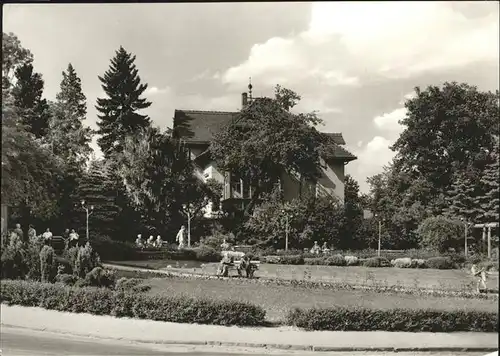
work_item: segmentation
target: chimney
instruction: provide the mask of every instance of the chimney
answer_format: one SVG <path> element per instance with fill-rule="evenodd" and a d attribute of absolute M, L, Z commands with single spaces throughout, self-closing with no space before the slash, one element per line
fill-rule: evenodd
<path fill-rule="evenodd" d="M 246 107 L 248 103 L 248 95 L 245 91 L 243 94 L 242 92 L 242 109 Z"/>

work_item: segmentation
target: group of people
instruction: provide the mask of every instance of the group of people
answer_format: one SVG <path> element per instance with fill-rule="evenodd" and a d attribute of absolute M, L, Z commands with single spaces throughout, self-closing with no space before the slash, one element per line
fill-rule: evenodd
<path fill-rule="evenodd" d="M 159 234 L 155 240 L 152 234 L 150 237 L 145 240 L 142 238 L 142 234 L 138 234 L 135 241 L 136 247 L 142 249 L 147 247 L 151 247 L 160 248 L 163 246 L 164 242 Z M 181 227 L 176 236 L 176 241 L 178 244 L 178 250 L 182 249 L 186 247 L 186 231 L 185 226 L 181 226 Z"/>
<path fill-rule="evenodd" d="M 49 227 L 41 235 L 37 235 L 34 225 L 30 224 L 26 236 L 19 223 L 17 223 L 12 233 L 17 235 L 22 241 L 28 242 L 34 239 L 40 239 L 47 245 L 51 245 L 53 237 L 54 236 Z M 74 229 L 66 229 L 62 236 L 62 237 L 70 248 L 71 247 L 78 245 L 79 240 L 79 236 Z"/>
<path fill-rule="evenodd" d="M 252 278 L 254 274 L 256 267 L 252 264 L 249 256 L 247 255 L 242 256 L 239 262 L 240 263 L 236 263 L 233 256 L 229 256 L 229 254 L 225 252 L 219 266 L 218 275 L 225 277 L 229 276 L 229 267 L 236 267 L 238 274 L 241 276 L 244 271 L 247 278 Z"/>
<path fill-rule="evenodd" d="M 142 249 L 146 247 L 150 247 L 161 248 L 163 245 L 163 241 L 160 235 L 157 235 L 156 241 L 153 236 L 151 234 L 149 238 L 145 240 L 142 238 L 142 234 L 138 234 L 135 243 L 138 248 Z"/>
<path fill-rule="evenodd" d="M 316 254 L 322 253 L 326 253 L 330 252 L 330 249 L 328 247 L 326 242 L 324 242 L 322 247 L 321 248 L 316 240 L 314 243 L 314 245 L 311 249 L 310 252 Z"/>

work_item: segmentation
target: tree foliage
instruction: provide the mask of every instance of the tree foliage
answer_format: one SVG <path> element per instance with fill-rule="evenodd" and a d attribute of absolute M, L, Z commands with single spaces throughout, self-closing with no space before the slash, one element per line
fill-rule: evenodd
<path fill-rule="evenodd" d="M 33 55 L 27 48 L 22 47 L 21 43 L 15 34 L 3 32 L 2 41 L 2 91 L 10 90 L 15 80 L 14 72 L 20 65 L 29 64 L 33 61 Z"/>
<path fill-rule="evenodd" d="M 418 233 L 420 237 L 422 247 L 433 249 L 442 253 L 447 251 L 451 248 L 458 250 L 463 244 L 463 237 L 464 225 L 459 221 L 446 218 L 442 216 L 431 217 L 424 220 L 418 227 Z"/>
<path fill-rule="evenodd" d="M 141 84 L 141 79 L 138 74 L 138 70 L 134 64 L 136 56 L 129 53 L 121 46 L 111 61 L 109 69 L 105 72 L 103 76 L 99 76 L 106 98 L 97 98 L 97 104 L 96 108 L 99 112 L 98 133 L 102 136 L 98 139 L 98 143 L 106 157 L 110 157 L 113 153 L 122 151 L 126 136 L 130 135 L 143 128 L 150 126 L 150 121 L 149 117 L 138 113 L 138 111 L 148 108 L 152 103 L 141 97 L 147 88 L 147 84 Z"/>
<path fill-rule="evenodd" d="M 275 98 L 257 98 L 240 111 L 238 117 L 217 134 L 211 144 L 210 151 L 212 156 L 220 168 L 238 176 L 247 184 L 255 188 L 253 194 L 251 202 L 247 208 L 248 215 L 262 194 L 270 192 L 283 173 L 301 177 L 301 179 L 314 179 L 318 177 L 320 165 L 320 152 L 323 142 L 322 137 L 314 126 L 320 122 L 315 114 L 292 113 L 291 109 L 299 102 L 300 96 L 290 90 L 276 86 Z"/>
<path fill-rule="evenodd" d="M 83 125 L 87 113 L 86 102 L 86 98 L 82 91 L 81 81 L 70 62 L 66 71 L 62 72 L 62 79 L 59 92 L 56 96 L 57 101 L 52 106 L 52 115 L 50 125 L 50 133 L 49 138 L 53 148 L 53 152 L 64 159 L 67 162 L 82 168 L 86 162 L 91 152 L 90 144 L 92 132 L 90 128 Z"/>
<path fill-rule="evenodd" d="M 400 122 L 405 128 L 392 148 L 397 153 L 393 162 L 382 174 L 369 178 L 373 209 L 385 222 L 385 230 L 391 238 L 391 248 L 398 248 L 414 246 L 418 243 L 419 237 L 416 230 L 420 222 L 429 217 L 445 214 L 451 218 L 465 217 L 477 223 L 485 213 L 479 201 L 485 193 L 485 188 L 480 184 L 481 173 L 491 161 L 490 154 L 494 149 L 499 127 L 499 93 L 483 92 L 468 84 L 446 83 L 441 87 L 431 86 L 423 90 L 415 88 L 416 96 L 405 103 L 407 114 Z"/>
<path fill-rule="evenodd" d="M 16 83 L 12 90 L 15 106 L 22 124 L 26 126 L 26 129 L 37 138 L 41 138 L 46 136 L 48 132 L 50 115 L 49 105 L 46 99 L 42 98 L 43 93 L 44 83 L 41 74 L 35 72 L 32 63 L 19 65 L 15 70 Z"/>
<path fill-rule="evenodd" d="M 165 231 L 186 222 L 188 211 L 193 221 L 203 216 L 203 208 L 211 201 L 217 203 L 220 198 L 222 187 L 216 182 L 202 183 L 193 173 L 193 165 L 186 150 L 179 140 L 172 138 L 169 132 L 161 132 L 156 128 L 150 127 L 126 139 L 118 171 L 124 182 L 129 196 L 136 207 L 150 219 L 149 224 L 155 224 L 154 229 Z"/>

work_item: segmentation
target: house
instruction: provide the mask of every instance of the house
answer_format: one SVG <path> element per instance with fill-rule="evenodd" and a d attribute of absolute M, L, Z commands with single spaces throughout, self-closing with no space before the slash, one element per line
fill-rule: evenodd
<path fill-rule="evenodd" d="M 244 184 L 242 180 L 228 172 L 223 172 L 211 158 L 209 149 L 210 143 L 216 133 L 238 115 L 238 112 L 207 111 L 191 110 L 175 110 L 173 122 L 173 136 L 183 140 L 195 165 L 195 174 L 200 180 L 205 181 L 209 179 L 214 179 L 224 185 L 222 204 L 225 208 L 231 206 L 242 209 L 252 196 L 252 189 Z M 321 158 L 322 167 L 321 176 L 316 182 L 310 183 L 305 182 L 297 176 L 293 177 L 285 174 L 281 177 L 280 186 L 287 201 L 299 196 L 306 189 L 313 189 L 318 194 L 329 194 L 336 197 L 343 203 L 344 195 L 345 164 L 357 158 L 341 146 L 346 145 L 341 133 L 322 133 L 330 138 L 327 156 Z M 221 208 L 210 204 L 205 210 L 206 216 L 210 217 Z M 248 93 L 242 93 L 242 107 L 248 104 Z"/>

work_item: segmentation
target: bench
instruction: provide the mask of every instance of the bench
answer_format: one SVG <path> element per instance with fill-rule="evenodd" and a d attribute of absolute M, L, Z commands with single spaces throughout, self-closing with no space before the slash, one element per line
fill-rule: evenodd
<path fill-rule="evenodd" d="M 61 236 L 52 236 L 51 243 L 52 248 L 53 248 L 56 253 L 60 253 L 64 250 L 66 246 L 66 242 L 64 238 Z"/>
<path fill-rule="evenodd" d="M 228 267 L 225 270 L 224 272 L 223 267 L 220 263 L 217 269 L 217 276 L 225 277 L 229 277 L 230 275 L 229 271 L 236 271 L 239 277 L 243 277 L 243 271 L 240 267 L 241 263 L 241 261 L 236 261 L 231 265 L 224 265 Z M 248 276 L 246 277 L 251 278 L 253 278 L 255 271 L 258 270 L 260 265 L 260 261 L 255 261 L 251 260 L 250 263 L 252 267 Z"/>

